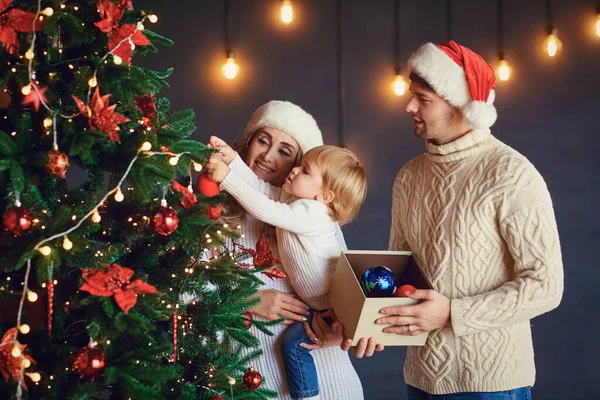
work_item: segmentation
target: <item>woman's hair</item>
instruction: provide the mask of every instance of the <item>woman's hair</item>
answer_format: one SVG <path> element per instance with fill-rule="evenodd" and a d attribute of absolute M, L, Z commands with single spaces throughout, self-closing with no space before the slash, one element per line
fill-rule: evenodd
<path fill-rule="evenodd" d="M 367 190 L 367 179 L 365 170 L 356 156 L 349 150 L 340 147 L 324 145 L 316 147 L 307 152 L 304 158 L 305 161 L 313 163 L 321 169 L 324 188 L 330 190 L 334 193 L 334 198 L 331 202 L 327 204 L 331 211 L 331 215 L 332 219 L 342 225 L 349 223 L 356 217 L 366 196 Z"/>
<path fill-rule="evenodd" d="M 221 216 L 224 221 L 228 223 L 237 225 L 245 223 L 246 217 L 246 211 L 233 196 L 229 195 L 223 204 Z M 261 129 L 259 129 L 248 137 L 234 142 L 231 146 L 239 155 L 242 160 L 246 163 L 246 159 L 250 145 L 256 134 Z M 261 233 L 264 234 L 271 242 L 275 237 L 275 232 L 274 227 L 263 223 L 263 227 L 261 229 Z M 300 164 L 303 154 L 300 148 L 296 157 L 295 164 L 296 166 Z"/>

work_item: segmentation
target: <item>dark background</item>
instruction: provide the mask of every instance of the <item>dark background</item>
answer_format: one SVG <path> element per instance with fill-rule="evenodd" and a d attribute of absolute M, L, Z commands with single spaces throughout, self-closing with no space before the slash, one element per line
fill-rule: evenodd
<path fill-rule="evenodd" d="M 565 266 L 565 294 L 560 308 L 532 321 L 538 377 L 533 393 L 536 399 L 600 399 L 600 357 L 598 309 L 600 273 L 596 255 L 600 241 L 600 220 L 596 209 L 600 203 L 598 117 L 600 113 L 600 38 L 593 34 L 596 1 L 590 0 L 553 1 L 554 16 L 564 46 L 562 54 L 553 60 L 543 53 L 541 44 L 546 34 L 546 13 L 544 0 L 505 1 L 505 40 L 507 57 L 514 69 L 510 82 L 498 82 L 496 103 L 499 119 L 492 129 L 493 134 L 528 157 L 544 176 L 554 199 Z M 160 21 L 147 27 L 176 41 L 174 46 L 147 57 L 134 56 L 134 63 L 159 70 L 175 67 L 169 88 L 161 93 L 172 101 L 174 109 L 194 108 L 198 129 L 193 138 L 205 142 L 212 133 L 231 141 L 242 137 L 244 127 L 252 112 L 261 104 L 272 99 L 293 101 L 309 111 L 321 126 L 327 144 L 336 144 L 338 125 L 336 25 L 336 2 L 332 0 L 294 0 L 294 22 L 286 28 L 278 18 L 280 3 L 276 0 L 231 0 L 231 38 L 240 68 L 238 78 L 228 82 L 220 72 L 224 61 L 223 0 L 137 1 L 136 7 L 155 11 Z M 392 184 L 399 167 L 425 151 L 424 144 L 413 136 L 411 120 L 403 110 L 408 97 L 397 98 L 389 88 L 394 76 L 393 0 L 343 0 L 343 59 L 346 91 L 345 134 L 347 146 L 359 154 L 368 171 L 369 194 L 357 221 L 344 230 L 350 249 L 386 249 L 388 241 Z M 452 38 L 478 52 L 494 67 L 498 59 L 497 36 L 497 2 L 492 0 L 453 0 L 452 5 Z M 446 41 L 446 2 L 442 0 L 403 0 L 401 7 L 401 62 L 422 43 Z M 362 379 L 366 400 L 406 399 L 402 372 L 404 348 L 390 348 L 370 359 L 353 360 Z"/>

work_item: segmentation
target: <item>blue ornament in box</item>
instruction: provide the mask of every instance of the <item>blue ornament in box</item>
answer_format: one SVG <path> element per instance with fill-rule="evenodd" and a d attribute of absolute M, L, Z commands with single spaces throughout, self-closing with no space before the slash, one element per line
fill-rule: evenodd
<path fill-rule="evenodd" d="M 361 286 L 364 292 L 367 297 L 392 297 L 396 289 L 396 284 L 394 274 L 388 267 L 380 265 L 370 266 L 367 270 L 365 270 L 361 276 L 360 281 Z"/>

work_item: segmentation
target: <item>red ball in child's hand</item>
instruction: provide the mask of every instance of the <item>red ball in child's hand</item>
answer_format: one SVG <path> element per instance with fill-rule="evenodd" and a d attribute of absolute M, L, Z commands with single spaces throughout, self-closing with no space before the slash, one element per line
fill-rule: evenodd
<path fill-rule="evenodd" d="M 395 297 L 408 297 L 406 294 L 407 291 L 413 291 L 417 289 L 414 286 L 407 284 L 399 287 L 397 289 L 395 293 Z"/>
<path fill-rule="evenodd" d="M 220 193 L 220 188 L 218 183 L 210 179 L 206 171 L 198 176 L 196 183 L 197 188 L 204 196 L 209 197 L 214 197 Z"/>

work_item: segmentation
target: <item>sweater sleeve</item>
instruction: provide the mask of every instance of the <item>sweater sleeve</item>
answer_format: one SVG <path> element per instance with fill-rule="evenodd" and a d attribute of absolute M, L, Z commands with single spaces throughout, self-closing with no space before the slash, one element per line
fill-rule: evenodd
<path fill-rule="evenodd" d="M 388 249 L 391 251 L 401 251 L 410 250 L 402 226 L 402 220 L 400 212 L 401 207 L 406 206 L 403 202 L 403 195 L 401 183 L 402 177 L 400 171 L 394 183 L 391 216 L 391 224 L 389 241 L 389 245 Z"/>
<path fill-rule="evenodd" d="M 254 217 L 266 223 L 297 234 L 312 234 L 321 232 L 330 227 L 333 222 L 329 216 L 325 205 L 315 200 L 297 200 L 290 204 L 281 203 L 270 199 L 267 195 L 245 181 L 236 169 L 232 169 L 221 184 L 221 188 L 229 193 Z"/>
<path fill-rule="evenodd" d="M 237 153 L 236 156 L 233 160 L 229 165 L 231 170 L 236 170 L 241 179 L 245 181 L 251 186 L 261 192 L 265 194 L 272 199 L 278 199 L 281 194 L 281 188 L 272 185 L 259 179 L 255 173 L 251 170 L 241 158 Z"/>
<path fill-rule="evenodd" d="M 459 336 L 502 327 L 526 321 L 551 310 L 558 306 L 562 298 L 564 282 L 563 267 L 558 232 L 551 200 L 545 184 L 532 184 L 530 188 L 521 190 L 524 196 L 518 196 L 515 208 L 500 220 L 500 231 L 514 264 L 513 279 L 492 291 L 451 301 L 451 321 L 455 334 Z"/>

